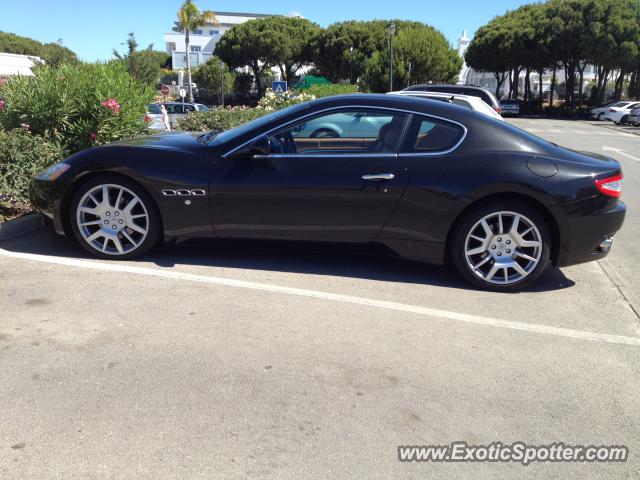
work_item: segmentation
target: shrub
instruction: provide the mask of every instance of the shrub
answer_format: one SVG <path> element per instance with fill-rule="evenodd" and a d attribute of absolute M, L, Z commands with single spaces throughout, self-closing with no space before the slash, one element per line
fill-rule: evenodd
<path fill-rule="evenodd" d="M 152 100 L 154 91 L 136 83 L 119 62 L 89 64 L 65 64 L 57 69 L 46 66 L 35 69 L 33 77 L 15 77 L 10 79 L 1 91 L 6 105 L 0 113 L 0 126 L 8 130 L 25 126 L 34 134 L 42 136 L 46 140 L 58 144 L 71 153 L 88 147 L 138 135 L 147 129 L 143 121 L 146 104 Z"/>
<path fill-rule="evenodd" d="M 356 85 L 344 84 L 315 84 L 304 90 L 304 92 L 317 98 L 343 94 L 352 94 L 357 92 L 358 90 Z"/>
<path fill-rule="evenodd" d="M 315 97 L 311 94 L 307 93 L 309 90 L 302 92 L 294 90 L 289 90 L 281 94 L 277 94 L 271 89 L 267 89 L 264 96 L 258 101 L 258 107 L 268 110 L 278 110 L 295 104 L 313 100 Z"/>
<path fill-rule="evenodd" d="M 0 195 L 10 197 L 24 202 L 28 202 L 28 185 L 31 177 L 53 164 L 65 158 L 66 152 L 57 145 L 49 142 L 39 136 L 30 133 L 23 129 L 17 129 L 5 132 L 0 129 Z"/>
<path fill-rule="evenodd" d="M 268 113 L 268 111 L 262 108 L 232 107 L 222 107 L 211 109 L 205 112 L 191 112 L 183 119 L 178 121 L 175 126 L 177 130 L 195 131 L 227 130 L 247 122 Z"/>
<path fill-rule="evenodd" d="M 587 106 L 575 106 L 563 105 L 561 106 L 548 106 L 545 110 L 546 116 L 556 118 L 586 118 L 587 114 Z"/>

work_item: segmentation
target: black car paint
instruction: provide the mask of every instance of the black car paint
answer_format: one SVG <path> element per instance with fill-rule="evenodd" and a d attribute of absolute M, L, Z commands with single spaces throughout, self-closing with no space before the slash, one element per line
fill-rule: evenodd
<path fill-rule="evenodd" d="M 257 130 L 245 130 L 241 135 L 221 144 L 203 142 L 198 135 L 183 133 L 159 135 L 126 141 L 82 151 L 64 161 L 72 167 L 53 183 L 34 179 L 31 190 L 34 206 L 53 218 L 58 233 L 68 232 L 68 207 L 74 190 L 86 177 L 104 172 L 115 172 L 133 179 L 149 192 L 161 213 L 165 241 L 191 237 L 217 237 L 383 243 L 405 257 L 432 263 L 444 263 L 448 237 L 456 221 L 465 210 L 478 201 L 507 194 L 529 199 L 544 211 L 557 246 L 552 261 L 559 266 L 588 261 L 606 255 L 597 251 L 598 243 L 621 228 L 625 211 L 623 202 L 599 193 L 593 181 L 621 172 L 618 162 L 609 158 L 566 150 L 481 114 L 454 105 L 410 97 L 359 94 L 332 97 L 311 102 L 273 120 L 265 119 Z M 301 117 L 334 108 L 356 106 L 393 109 L 451 120 L 465 126 L 468 132 L 460 145 L 449 153 L 424 156 L 412 155 L 406 138 L 397 156 L 375 157 L 254 158 L 247 154 L 244 146 L 254 138 Z M 207 196 L 164 196 L 163 189 L 205 189 Z M 387 183 L 368 183 L 360 177 L 373 173 L 395 173 L 395 178 Z"/>

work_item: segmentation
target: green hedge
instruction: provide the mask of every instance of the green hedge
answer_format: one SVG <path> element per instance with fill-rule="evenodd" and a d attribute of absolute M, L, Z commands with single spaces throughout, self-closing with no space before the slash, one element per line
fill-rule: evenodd
<path fill-rule="evenodd" d="M 216 130 L 226 130 L 240 125 L 269 113 L 269 111 L 261 108 L 235 107 L 229 107 L 225 108 L 215 108 L 205 112 L 191 112 L 183 119 L 176 122 L 176 129 L 185 131 L 202 132 Z"/>
<path fill-rule="evenodd" d="M 22 202 L 28 202 L 28 185 L 31 177 L 53 164 L 65 158 L 66 152 L 57 145 L 47 141 L 40 136 L 34 135 L 22 129 L 16 129 L 7 132 L 0 130 L 0 194 L 11 197 Z"/>
<path fill-rule="evenodd" d="M 316 98 L 320 98 L 330 96 L 344 94 L 350 94 L 357 93 L 358 90 L 357 85 L 343 84 L 315 84 L 304 90 L 305 93 L 312 95 Z"/>

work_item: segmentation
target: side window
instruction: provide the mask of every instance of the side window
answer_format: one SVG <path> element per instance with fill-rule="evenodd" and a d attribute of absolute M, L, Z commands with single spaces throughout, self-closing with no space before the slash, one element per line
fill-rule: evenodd
<path fill-rule="evenodd" d="M 369 110 L 348 110 L 320 115 L 296 124 L 270 136 L 272 153 L 281 154 L 312 154 L 393 153 L 397 151 L 407 116 L 406 114 L 389 111 Z"/>
<path fill-rule="evenodd" d="M 192 105 L 184 105 L 183 108 L 184 108 L 184 112 L 185 114 L 191 112 L 195 111 L 195 107 Z"/>
<path fill-rule="evenodd" d="M 166 104 L 165 107 L 167 111 L 168 114 L 173 114 L 177 113 L 176 110 L 176 106 L 171 104 Z"/>
<path fill-rule="evenodd" d="M 453 147 L 459 142 L 465 132 L 460 126 L 444 121 L 423 117 L 417 116 L 414 120 L 407 144 L 406 153 L 433 153 L 448 150 Z"/>

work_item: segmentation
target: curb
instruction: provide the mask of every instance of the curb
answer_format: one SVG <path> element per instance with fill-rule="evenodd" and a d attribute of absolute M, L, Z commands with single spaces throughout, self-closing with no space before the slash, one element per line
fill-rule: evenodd
<path fill-rule="evenodd" d="M 0 241 L 4 241 L 30 233 L 45 227 L 44 226 L 44 218 L 41 214 L 33 213 L 6 222 L 0 223 Z"/>

